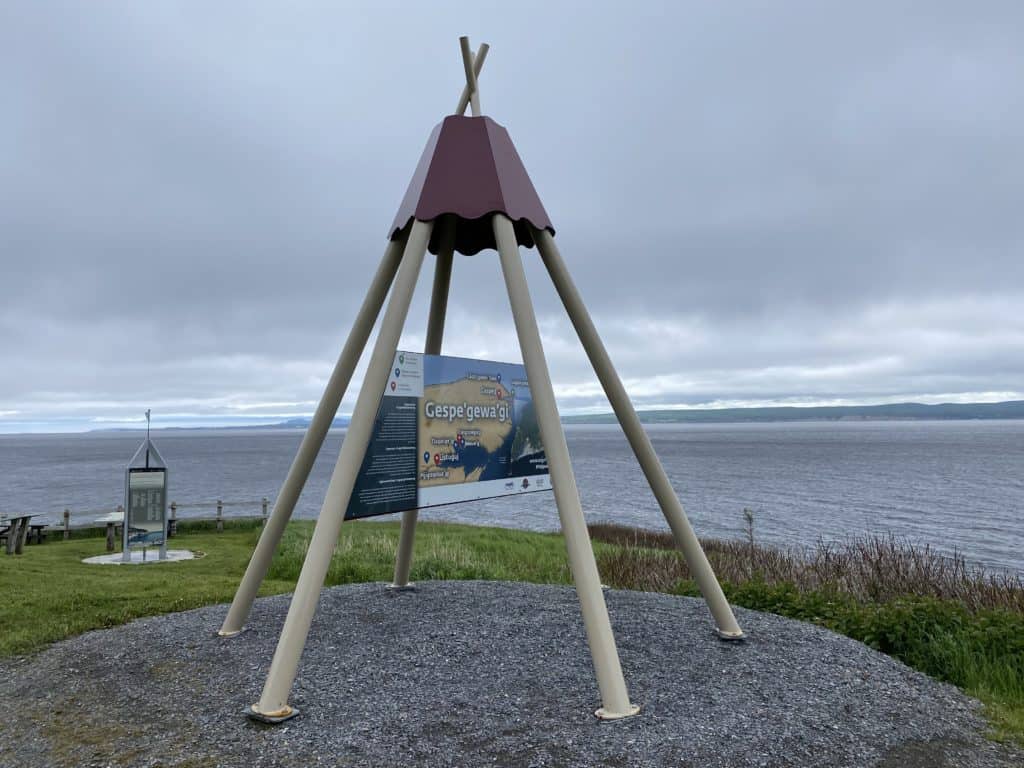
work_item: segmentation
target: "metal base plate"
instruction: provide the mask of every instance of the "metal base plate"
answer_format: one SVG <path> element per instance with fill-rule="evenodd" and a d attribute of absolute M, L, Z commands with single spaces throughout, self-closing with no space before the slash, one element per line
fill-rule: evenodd
<path fill-rule="evenodd" d="M 288 706 L 281 710 L 270 713 L 261 713 L 256 709 L 256 705 L 252 705 L 245 713 L 248 718 L 254 721 L 270 725 L 279 724 L 295 717 L 299 714 L 299 709 Z"/>
<path fill-rule="evenodd" d="M 403 591 L 416 591 L 416 586 L 414 582 L 410 582 L 405 585 L 399 585 L 392 583 L 387 584 L 386 587 L 387 589 L 400 592 Z"/>
<path fill-rule="evenodd" d="M 716 627 L 714 631 L 718 638 L 725 641 L 743 641 L 746 636 L 741 630 L 738 634 L 734 633 L 726 633 Z"/>
<path fill-rule="evenodd" d="M 629 704 L 629 711 L 622 713 L 610 713 L 602 707 L 595 711 L 595 715 L 598 719 L 607 721 L 624 719 L 635 715 L 639 713 L 640 707 L 634 704 Z"/>
<path fill-rule="evenodd" d="M 218 630 L 214 633 L 214 637 L 225 639 L 229 639 L 234 638 L 238 636 L 247 631 L 247 627 L 243 626 L 241 629 L 234 631 L 226 632 L 223 630 Z"/>

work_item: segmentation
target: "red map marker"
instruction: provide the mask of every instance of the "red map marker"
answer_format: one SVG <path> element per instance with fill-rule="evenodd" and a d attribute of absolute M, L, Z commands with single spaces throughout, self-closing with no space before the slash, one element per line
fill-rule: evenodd
<path fill-rule="evenodd" d="M 434 454 L 434 459 L 435 465 L 439 465 L 441 460 L 440 454 Z"/>
<path fill-rule="evenodd" d="M 391 381 L 390 386 L 390 387 L 393 392 L 396 388 L 396 383 L 395 381 Z"/>

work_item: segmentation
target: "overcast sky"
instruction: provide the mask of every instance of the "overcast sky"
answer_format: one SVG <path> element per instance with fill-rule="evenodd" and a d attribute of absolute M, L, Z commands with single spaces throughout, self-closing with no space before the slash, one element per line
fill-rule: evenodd
<path fill-rule="evenodd" d="M 492 45 L 480 83 L 483 111 L 508 128 L 558 232 L 556 239 L 634 400 L 640 407 L 1024 399 L 1024 7 L 1017 3 L 788 3 L 532 4 L 160 2 L 14 2 L 0 6 L 0 431 L 84 429 L 116 425 L 153 407 L 156 424 L 252 422 L 312 412 L 383 249 L 387 231 L 431 128 L 453 109 L 464 80 L 457 36 Z M 521 360 L 495 252 L 456 259 L 445 353 L 511 361 Z M 608 407 L 534 251 L 523 252 L 560 406 L 565 413 Z M 432 256 L 422 275 L 401 347 L 423 348 Z M 361 365 L 341 411 L 350 410 L 364 369 Z"/>

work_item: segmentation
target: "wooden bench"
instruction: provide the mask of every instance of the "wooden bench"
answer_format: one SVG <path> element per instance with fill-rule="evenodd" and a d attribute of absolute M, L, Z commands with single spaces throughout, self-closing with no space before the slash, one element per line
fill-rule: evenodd
<path fill-rule="evenodd" d="M 0 537 L 6 540 L 5 554 L 22 554 L 29 530 L 31 518 L 37 515 L 9 515 L 4 521 L 8 527 L 0 531 Z"/>

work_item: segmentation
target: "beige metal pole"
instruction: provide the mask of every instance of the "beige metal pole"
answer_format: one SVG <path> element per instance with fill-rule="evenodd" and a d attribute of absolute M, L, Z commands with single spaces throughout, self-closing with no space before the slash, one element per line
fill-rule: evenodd
<path fill-rule="evenodd" d="M 399 266 L 405 246 L 406 235 L 390 242 L 376 272 L 342 351 L 276 500 L 271 514 L 264 526 L 260 537 L 219 633 L 223 637 L 236 636 L 243 628 L 260 587 L 295 506 L 338 409 Z"/>
<path fill-rule="evenodd" d="M 251 707 L 250 715 L 263 721 L 276 722 L 298 714 L 287 701 L 345 514 L 372 432 L 381 395 L 384 391 L 433 225 L 415 219 L 393 289 L 353 412 L 324 500 L 259 702 Z"/>
<path fill-rule="evenodd" d="M 474 68 L 473 54 L 471 50 L 468 37 L 462 36 L 460 39 L 460 45 L 464 66 L 466 81 L 466 87 L 469 91 L 469 99 L 472 116 L 479 116 L 481 112 L 476 76 Z"/>
<path fill-rule="evenodd" d="M 441 352 L 455 242 L 455 221 L 453 215 L 439 225 L 443 227 L 444 239 L 440 246 L 435 269 L 428 320 L 425 354 L 437 355 Z M 403 512 L 392 587 L 398 589 L 409 586 L 409 581 L 415 537 L 415 530 L 418 518 L 418 510 L 414 509 Z"/>
<path fill-rule="evenodd" d="M 599 336 L 585 305 L 572 280 L 551 234 L 546 230 L 535 230 L 534 238 L 544 263 L 627 438 L 693 575 L 713 615 L 718 635 L 724 639 L 742 639 L 743 633 L 686 515 L 681 503 L 662 466 Z"/>
<path fill-rule="evenodd" d="M 592 656 L 603 705 L 596 714 L 603 719 L 617 719 L 635 714 L 640 709 L 630 703 L 601 587 L 600 580 L 573 473 L 524 271 L 511 221 L 501 213 L 493 216 L 493 226 L 514 320 L 529 381 L 532 400 L 536 411 L 556 502 Z"/>
<path fill-rule="evenodd" d="M 489 49 L 488 44 L 484 43 L 480 45 L 476 54 L 473 58 L 473 69 L 475 77 L 479 78 L 481 71 Z M 454 114 L 459 115 L 463 115 L 470 101 L 470 90 L 468 82 L 464 87 Z"/>

